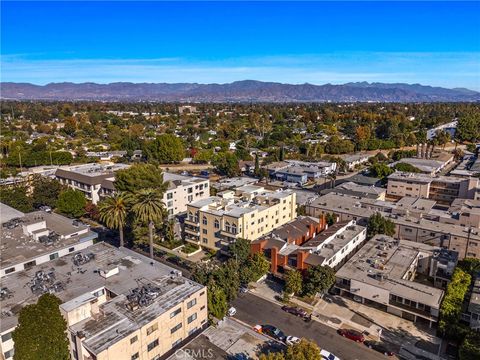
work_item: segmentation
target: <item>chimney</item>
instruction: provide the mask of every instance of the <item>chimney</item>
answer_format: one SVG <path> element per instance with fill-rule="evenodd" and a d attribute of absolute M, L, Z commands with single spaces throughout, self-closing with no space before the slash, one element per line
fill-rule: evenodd
<path fill-rule="evenodd" d="M 274 246 L 274 247 L 271 248 L 271 268 L 270 270 L 272 274 L 276 274 L 277 273 L 278 259 L 278 248 Z"/>
<path fill-rule="evenodd" d="M 307 252 L 303 251 L 298 251 L 297 254 L 297 268 L 298 270 L 302 270 L 306 269 L 306 266 L 305 261 L 309 254 Z"/>

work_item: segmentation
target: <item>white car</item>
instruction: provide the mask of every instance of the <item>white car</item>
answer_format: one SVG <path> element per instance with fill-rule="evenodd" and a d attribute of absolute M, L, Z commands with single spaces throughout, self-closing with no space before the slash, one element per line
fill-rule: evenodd
<path fill-rule="evenodd" d="M 300 339 L 298 337 L 292 336 L 287 336 L 285 340 L 286 344 L 289 345 L 294 345 L 300 342 Z"/>
<path fill-rule="evenodd" d="M 227 314 L 230 318 L 231 317 L 235 315 L 237 311 L 236 312 L 236 308 L 232 307 L 228 309 Z"/>
<path fill-rule="evenodd" d="M 333 354 L 323 349 L 322 349 L 320 353 L 322 357 L 322 359 L 327 360 L 340 360 L 340 358 Z"/>

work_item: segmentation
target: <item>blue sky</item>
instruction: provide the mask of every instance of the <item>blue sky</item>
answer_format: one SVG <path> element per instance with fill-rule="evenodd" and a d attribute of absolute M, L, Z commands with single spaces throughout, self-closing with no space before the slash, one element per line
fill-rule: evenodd
<path fill-rule="evenodd" d="M 227 82 L 246 79 L 295 83 L 343 83 L 352 81 L 421 83 L 449 87 L 466 87 L 480 91 L 480 2 L 271 2 L 100 2 L 96 1 L 82 2 L 25 2 L 1 1 L 1 80 L 42 84 L 63 81 L 83 82 L 90 81 L 103 83 L 118 81 L 149 82 Z"/>

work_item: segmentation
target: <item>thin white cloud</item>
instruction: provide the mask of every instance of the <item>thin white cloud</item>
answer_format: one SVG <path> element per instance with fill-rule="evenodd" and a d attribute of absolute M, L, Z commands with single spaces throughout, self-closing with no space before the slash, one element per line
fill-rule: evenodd
<path fill-rule="evenodd" d="M 316 84 L 330 83 L 334 84 L 359 81 L 398 82 L 421 83 L 430 85 L 450 87 L 465 87 L 480 90 L 480 58 L 478 53 L 345 53 L 340 52 L 320 55 L 299 55 L 235 58 L 212 61 L 176 58 L 140 59 L 78 59 L 46 60 L 20 55 L 3 55 L 1 59 L 1 81 L 30 82 L 40 84 L 65 81 L 80 82 L 92 81 L 104 83 L 118 81 L 145 82 L 181 82 L 222 83 L 247 79 L 292 83 L 297 84 L 306 82 Z"/>

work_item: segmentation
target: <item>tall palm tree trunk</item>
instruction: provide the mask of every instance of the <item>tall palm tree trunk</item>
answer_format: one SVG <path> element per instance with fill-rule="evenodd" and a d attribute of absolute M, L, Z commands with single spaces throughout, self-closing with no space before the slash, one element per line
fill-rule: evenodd
<path fill-rule="evenodd" d="M 150 257 L 153 261 L 154 257 L 153 238 L 153 229 L 154 225 L 152 221 L 150 221 L 148 226 L 149 230 L 149 239 L 150 253 Z"/>
<path fill-rule="evenodd" d="M 120 247 L 124 247 L 124 236 L 123 227 L 120 226 L 119 229 L 120 243 Z"/>

